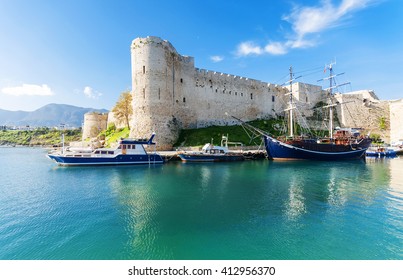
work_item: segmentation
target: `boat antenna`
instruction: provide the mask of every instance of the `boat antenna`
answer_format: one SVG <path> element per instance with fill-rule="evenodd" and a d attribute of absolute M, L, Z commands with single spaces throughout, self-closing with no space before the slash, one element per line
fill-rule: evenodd
<path fill-rule="evenodd" d="M 62 155 L 66 154 L 65 153 L 65 124 L 61 123 L 59 126 L 62 131 Z"/>

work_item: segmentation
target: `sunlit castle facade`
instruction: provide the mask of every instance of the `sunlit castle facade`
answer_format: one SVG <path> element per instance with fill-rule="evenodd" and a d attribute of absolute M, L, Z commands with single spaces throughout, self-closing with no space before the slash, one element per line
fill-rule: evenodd
<path fill-rule="evenodd" d="M 235 123 L 231 115 L 237 116 L 245 120 L 250 120 L 274 116 L 281 106 L 276 100 L 280 93 L 285 93 L 286 89 L 276 85 L 242 77 L 195 68 L 193 57 L 180 55 L 170 43 L 157 37 L 136 38 L 131 44 L 133 109 L 134 113 L 131 125 L 131 137 L 144 137 L 153 131 L 157 132 L 158 145 L 162 148 L 170 148 L 178 137 L 180 129 L 197 128 L 215 125 L 226 125 Z"/>
<path fill-rule="evenodd" d="M 146 38 L 136 38 L 131 45 L 133 113 L 130 136 L 136 138 L 144 138 L 156 131 L 157 149 L 170 149 L 177 139 L 181 129 L 199 128 L 215 125 L 228 125 L 235 124 L 235 120 L 230 115 L 236 116 L 246 121 L 283 115 L 289 96 L 289 88 L 248 78 L 196 68 L 195 69 L 193 57 L 180 55 L 174 48 L 171 43 L 158 37 L 150 36 Z M 295 101 L 304 104 L 306 109 L 312 108 L 319 100 L 323 100 L 325 93 L 320 87 L 296 82 L 293 86 Z M 307 115 L 311 114 L 307 111 Z"/>

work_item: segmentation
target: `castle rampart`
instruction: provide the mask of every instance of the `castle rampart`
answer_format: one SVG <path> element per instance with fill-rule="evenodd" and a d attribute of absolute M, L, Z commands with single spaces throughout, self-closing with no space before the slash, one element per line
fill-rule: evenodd
<path fill-rule="evenodd" d="M 157 132 L 160 148 L 170 148 L 177 139 L 180 129 L 197 128 L 215 125 L 223 125 L 234 124 L 234 120 L 229 116 L 234 115 L 247 121 L 255 119 L 273 116 L 283 107 L 283 102 L 278 102 L 279 94 L 286 92 L 285 88 L 252 79 L 202 69 L 194 68 L 194 58 L 179 55 L 173 46 L 168 42 L 156 37 L 136 38 L 131 44 L 132 64 L 132 76 L 133 110 L 134 114 L 131 126 L 131 137 L 145 137 L 153 131 Z"/>

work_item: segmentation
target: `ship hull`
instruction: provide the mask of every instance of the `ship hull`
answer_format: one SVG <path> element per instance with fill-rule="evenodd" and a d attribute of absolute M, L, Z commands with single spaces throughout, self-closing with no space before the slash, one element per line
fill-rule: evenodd
<path fill-rule="evenodd" d="M 225 154 L 227 155 L 223 155 L 193 154 L 179 154 L 178 156 L 180 157 L 182 161 L 187 162 L 223 162 L 240 161 L 244 160 L 244 156 L 242 155 L 231 155 Z"/>
<path fill-rule="evenodd" d="M 366 154 L 366 156 L 369 157 L 373 157 L 380 158 L 384 157 L 393 158 L 397 156 L 397 155 L 396 151 L 391 150 L 385 151 L 368 151 L 367 149 Z"/>
<path fill-rule="evenodd" d="M 314 151 L 312 143 L 310 143 L 311 149 L 290 145 L 265 135 L 264 139 L 266 151 L 269 159 L 296 160 L 300 159 L 305 160 L 337 161 L 348 160 L 361 159 L 365 159 L 365 153 L 367 149 L 365 146 L 361 147 L 359 146 L 353 149 L 348 146 L 344 149 L 340 149 L 339 145 L 329 144 L 315 144 L 318 148 Z"/>
<path fill-rule="evenodd" d="M 95 157 L 87 156 L 77 157 L 57 155 L 53 155 L 49 154 L 48 157 L 53 160 L 59 165 L 64 166 L 84 166 L 107 165 L 130 165 L 153 164 L 162 164 L 164 159 L 159 155 L 118 155 L 115 157 Z"/>

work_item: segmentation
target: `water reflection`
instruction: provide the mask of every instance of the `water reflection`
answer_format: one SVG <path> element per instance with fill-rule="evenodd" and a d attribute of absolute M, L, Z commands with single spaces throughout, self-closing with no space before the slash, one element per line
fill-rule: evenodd
<path fill-rule="evenodd" d="M 289 199 L 286 203 L 285 210 L 286 216 L 290 219 L 295 219 L 305 213 L 306 213 L 305 198 L 303 195 L 303 182 L 294 177 L 291 177 L 289 191 Z"/>
<path fill-rule="evenodd" d="M 357 224 L 366 223 L 373 219 L 373 209 L 385 209 L 389 207 L 387 202 L 379 200 L 380 194 L 389 189 L 389 184 L 397 185 L 389 181 L 389 177 L 394 178 L 388 165 L 374 165 L 361 162 L 336 163 L 316 162 L 274 162 L 262 161 L 230 164 L 169 164 L 159 168 L 149 168 L 118 172 L 112 175 L 109 182 L 126 225 L 127 241 L 124 254 L 127 258 L 156 259 L 197 259 L 228 258 L 228 251 L 233 258 L 245 258 L 244 251 L 250 251 L 250 258 L 267 258 L 267 244 L 279 250 L 283 255 L 283 248 L 288 246 L 293 247 L 298 240 L 303 243 L 299 236 L 305 231 L 322 231 L 320 234 L 341 242 L 346 239 L 351 242 L 351 236 L 345 237 L 346 232 L 366 239 L 365 230 L 358 233 L 350 221 L 357 219 Z M 359 212 L 357 217 L 349 218 Z M 294 257 L 300 256 L 296 251 Z"/>
<path fill-rule="evenodd" d="M 403 198 L 403 158 L 401 159 L 393 159 L 389 161 L 390 175 L 390 186 L 391 190 L 394 194 L 400 198 Z"/>
<path fill-rule="evenodd" d="M 390 180 L 386 205 L 386 208 L 388 212 L 385 223 L 388 233 L 395 242 L 385 245 L 392 251 L 396 251 L 400 253 L 400 258 L 403 258 L 403 221 L 402 217 L 403 205 L 403 159 L 393 159 L 388 161 L 390 170 Z"/>
<path fill-rule="evenodd" d="M 401 214 L 403 209 L 403 159 L 345 163 L 246 161 L 241 163 L 205 164 L 170 164 L 159 166 L 64 168 L 57 168 L 44 157 L 43 153 L 26 149 L 15 149 L 1 154 L 4 177 L 0 195 L 1 224 L 0 229 L 0 258 L 83 259 L 403 259 L 403 223 Z"/>

